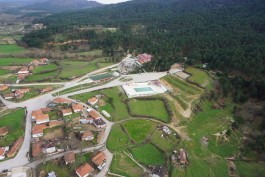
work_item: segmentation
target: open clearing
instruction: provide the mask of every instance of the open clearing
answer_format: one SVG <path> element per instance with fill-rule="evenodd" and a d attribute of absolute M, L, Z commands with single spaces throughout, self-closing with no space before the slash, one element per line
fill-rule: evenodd
<path fill-rule="evenodd" d="M 135 115 L 138 117 L 144 116 L 148 116 L 153 117 L 164 122 L 169 122 L 170 118 L 165 105 L 163 101 L 159 99 L 148 100 L 132 99 L 131 98 L 128 105 L 131 111 L 131 114 Z"/>
<path fill-rule="evenodd" d="M 127 148 L 127 147 L 130 143 L 129 138 L 125 132 L 122 129 L 120 125 L 116 125 L 114 126 L 113 126 L 107 142 L 107 145 L 108 149 L 112 151 L 112 152 L 117 151 L 123 150 L 123 149 Z"/>
<path fill-rule="evenodd" d="M 165 157 L 162 151 L 161 151 L 154 146 L 155 145 L 150 144 L 147 144 L 140 146 L 131 149 L 133 157 L 140 163 L 144 165 L 164 165 L 165 161 Z"/>
<path fill-rule="evenodd" d="M 14 53 L 23 52 L 25 49 L 22 47 L 18 46 L 14 44 L 9 44 L 5 45 L 0 45 L 0 54 L 7 53 Z"/>
<path fill-rule="evenodd" d="M 125 128 L 132 139 L 134 141 L 138 143 L 142 142 L 146 140 L 148 136 L 152 135 L 151 134 L 154 130 L 157 124 L 158 123 L 152 122 L 154 121 L 144 120 L 140 120 L 136 119 L 138 120 L 130 120 L 125 122 L 124 125 Z"/>
<path fill-rule="evenodd" d="M 9 66 L 24 65 L 29 63 L 34 59 L 29 58 L 0 58 L 0 66 Z"/>
<path fill-rule="evenodd" d="M 9 146 L 13 144 L 18 138 L 24 135 L 24 127 L 25 117 L 25 113 L 24 109 L 17 109 L 13 110 L 9 110 L 7 114 L 3 115 L 1 115 L 0 120 L 0 127 L 5 126 L 7 127 L 9 132 L 4 138 L 0 139 L 0 142 L 1 146 Z"/>
<path fill-rule="evenodd" d="M 188 78 L 189 80 L 198 84 L 201 86 L 206 88 L 211 89 L 213 84 L 212 81 L 212 80 L 206 72 L 196 68 L 194 68 L 190 67 L 185 70 L 192 75 Z"/>

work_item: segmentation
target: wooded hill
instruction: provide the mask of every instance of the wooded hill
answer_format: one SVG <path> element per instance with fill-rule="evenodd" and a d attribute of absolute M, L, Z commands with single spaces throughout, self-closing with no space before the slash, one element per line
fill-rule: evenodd
<path fill-rule="evenodd" d="M 134 0 L 134 1 L 112 5 L 103 6 L 99 8 L 67 13 L 55 14 L 35 22 L 41 22 L 48 26 L 46 29 L 30 33 L 23 38 L 23 41 L 27 43 L 29 47 L 42 47 L 45 42 L 53 41 L 55 34 L 59 34 L 63 33 L 67 39 L 89 39 L 91 47 L 96 48 L 102 48 L 106 53 L 111 55 L 117 49 L 122 47 L 126 51 L 129 49 L 139 52 L 146 52 L 154 55 L 154 61 L 145 67 L 159 71 L 167 70 L 174 63 L 178 61 L 183 61 L 183 57 L 188 57 L 187 63 L 193 65 L 207 63 L 210 69 L 216 69 L 229 74 L 239 75 L 248 80 L 253 78 L 260 84 L 265 87 L 264 81 L 261 81 L 265 74 L 265 1 L 261 0 L 169 0 Z M 118 29 L 115 33 L 107 31 L 99 33 L 91 28 L 88 30 L 81 30 L 79 27 L 101 25 L 105 27 L 114 27 Z"/>

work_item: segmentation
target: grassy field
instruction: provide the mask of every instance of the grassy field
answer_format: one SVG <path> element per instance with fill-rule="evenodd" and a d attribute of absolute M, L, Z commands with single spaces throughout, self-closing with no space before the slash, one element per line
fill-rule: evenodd
<path fill-rule="evenodd" d="M 147 100 L 131 99 L 128 106 L 129 106 L 132 114 L 135 115 L 139 115 L 150 116 L 160 120 L 164 122 L 169 122 L 170 118 L 166 108 L 163 101 L 162 101 L 158 99 L 151 100 Z"/>
<path fill-rule="evenodd" d="M 0 76 L 4 75 L 10 72 L 8 70 L 0 69 Z"/>
<path fill-rule="evenodd" d="M 155 145 L 149 144 L 144 144 L 146 145 L 139 146 L 135 148 L 132 148 L 131 151 L 133 155 L 134 158 L 139 162 L 144 165 L 164 165 L 165 161 L 165 157 L 162 151 L 161 151 L 154 146 Z"/>
<path fill-rule="evenodd" d="M 265 167 L 264 169 L 265 163 L 263 162 L 258 162 L 260 163 L 252 162 L 251 163 L 240 161 L 235 161 L 235 162 L 237 169 L 237 173 L 239 176 L 250 177 L 259 177 L 264 176 L 265 172 Z"/>
<path fill-rule="evenodd" d="M 16 53 L 21 52 L 25 50 L 23 47 L 18 46 L 14 44 L 8 45 L 9 44 L 5 45 L 0 45 L 0 54 L 3 53 Z"/>
<path fill-rule="evenodd" d="M 16 109 L 14 110 L 9 110 L 11 111 L 7 114 L 2 116 L 0 116 L 0 127 L 5 126 L 8 128 L 9 132 L 4 138 L 0 139 L 0 142 L 1 146 L 9 146 L 13 144 L 18 138 L 24 135 L 24 130 L 25 114 L 24 109 Z"/>
<path fill-rule="evenodd" d="M 26 58 L 0 58 L 0 66 L 9 66 L 22 65 L 27 64 L 33 60 L 34 59 Z"/>
<path fill-rule="evenodd" d="M 24 81 L 22 82 L 35 82 L 42 81 L 46 81 L 48 80 L 53 81 L 53 79 L 57 76 L 58 72 L 56 71 L 52 71 L 54 72 L 50 72 L 41 74 L 34 74 L 30 76 Z"/>
<path fill-rule="evenodd" d="M 100 68 L 113 64 L 114 63 L 105 63 L 107 62 L 103 59 L 96 59 L 94 60 L 89 62 L 75 61 L 65 61 L 61 62 L 63 69 L 60 74 L 59 77 L 64 79 L 68 79 L 73 77 L 77 77 L 81 76 L 85 74 L 93 71 Z"/>
<path fill-rule="evenodd" d="M 80 55 L 91 56 L 101 56 L 102 54 L 102 50 L 94 50 L 87 52 L 83 52 L 79 53 Z"/>
<path fill-rule="evenodd" d="M 127 131 L 132 139 L 134 141 L 138 143 L 145 141 L 151 134 L 154 130 L 157 124 L 157 123 L 147 120 L 129 120 L 124 123 L 124 126 Z"/>
<path fill-rule="evenodd" d="M 40 74 L 46 72 L 53 71 L 58 69 L 56 64 L 48 64 L 50 65 L 39 66 L 33 69 L 33 74 Z"/>
<path fill-rule="evenodd" d="M 185 70 L 192 75 L 191 76 L 190 78 L 189 76 L 189 80 L 198 84 L 203 87 L 211 89 L 213 84 L 211 79 L 207 73 L 199 69 L 190 67 Z"/>
<path fill-rule="evenodd" d="M 112 163 L 111 162 L 110 172 L 122 175 L 128 177 L 134 177 L 143 176 L 143 169 L 141 168 L 132 160 L 124 153 L 120 152 L 121 153 L 115 153 L 114 156 Z"/>
<path fill-rule="evenodd" d="M 113 126 L 108 140 L 107 143 L 107 145 L 108 149 L 112 151 L 112 152 L 117 151 L 123 150 L 123 149 L 127 148 L 128 144 L 130 144 L 129 138 L 125 132 L 122 129 L 120 125 L 117 125 Z"/>

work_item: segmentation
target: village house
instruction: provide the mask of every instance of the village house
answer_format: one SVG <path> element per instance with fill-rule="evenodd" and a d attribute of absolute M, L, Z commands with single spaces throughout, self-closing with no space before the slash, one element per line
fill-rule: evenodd
<path fill-rule="evenodd" d="M 48 126 L 44 124 L 41 124 L 37 125 L 33 125 L 32 130 L 32 137 L 35 138 L 42 137 L 43 135 L 43 130 L 47 128 L 48 128 Z"/>
<path fill-rule="evenodd" d="M 54 171 L 50 171 L 52 172 L 49 172 L 47 177 L 56 177 L 56 175 Z"/>
<path fill-rule="evenodd" d="M 0 137 L 3 137 L 7 135 L 8 133 L 8 128 L 4 126 L 2 127 L 0 127 Z"/>
<path fill-rule="evenodd" d="M 0 87 L 0 91 L 3 91 L 8 89 L 8 85 L 1 85 Z"/>
<path fill-rule="evenodd" d="M 100 128 L 105 128 L 106 127 L 106 123 L 100 118 L 93 120 L 93 123 L 95 127 Z"/>
<path fill-rule="evenodd" d="M 63 116 L 67 116 L 72 114 L 72 110 L 70 109 L 63 109 L 62 112 Z"/>
<path fill-rule="evenodd" d="M 24 93 L 27 93 L 31 90 L 27 88 L 25 89 L 19 89 L 15 91 L 15 97 L 18 99 L 20 99 L 24 97 Z"/>
<path fill-rule="evenodd" d="M 179 156 L 180 164 L 182 165 L 186 165 L 188 163 L 187 158 L 187 157 L 186 153 L 184 149 L 180 149 Z"/>
<path fill-rule="evenodd" d="M 58 104 L 70 104 L 74 101 L 71 100 L 59 97 L 57 99 L 56 97 L 53 101 L 53 103 Z"/>
<path fill-rule="evenodd" d="M 2 160 L 6 157 L 5 156 L 9 149 L 8 145 L 7 147 L 0 147 L 0 160 Z"/>
<path fill-rule="evenodd" d="M 47 154 L 56 152 L 56 148 L 54 143 L 52 142 L 49 142 L 45 143 L 42 147 L 42 152 Z"/>
<path fill-rule="evenodd" d="M 93 97 L 89 99 L 88 100 L 88 104 L 89 104 L 93 106 L 94 105 L 98 102 L 98 98 L 94 97 Z"/>
<path fill-rule="evenodd" d="M 166 126 L 163 126 L 162 131 L 163 129 L 163 132 L 169 135 L 171 134 L 171 133 L 170 129 Z"/>
<path fill-rule="evenodd" d="M 102 117 L 100 115 L 96 110 L 93 110 L 89 111 L 89 113 L 90 117 L 94 119 L 98 119 Z"/>
<path fill-rule="evenodd" d="M 39 65 L 39 61 L 38 60 L 34 60 L 30 63 L 34 66 L 38 66 Z"/>
<path fill-rule="evenodd" d="M 48 123 L 49 121 L 49 115 L 47 114 L 44 114 L 36 116 L 35 120 L 37 125 L 40 124 Z"/>
<path fill-rule="evenodd" d="M 33 157 L 37 157 L 41 155 L 42 153 L 42 142 L 37 142 L 39 143 L 34 143 L 32 146 L 32 155 Z"/>
<path fill-rule="evenodd" d="M 64 121 L 62 120 L 51 120 L 49 123 L 49 128 L 51 128 L 65 124 L 64 123 Z"/>
<path fill-rule="evenodd" d="M 104 167 L 106 163 L 106 157 L 105 153 L 101 152 L 98 152 L 92 159 L 93 163 L 96 165 L 99 170 L 102 170 Z"/>
<path fill-rule="evenodd" d="M 35 110 L 33 111 L 32 112 L 31 116 L 33 121 L 34 120 L 35 120 L 36 117 L 42 115 L 43 115 L 43 114 L 42 110 Z"/>
<path fill-rule="evenodd" d="M 48 113 L 52 111 L 54 109 L 50 108 L 41 108 L 41 111 L 44 113 Z"/>
<path fill-rule="evenodd" d="M 163 177 L 164 175 L 164 170 L 163 166 L 155 166 L 152 170 L 152 172 L 151 177 Z"/>
<path fill-rule="evenodd" d="M 148 54 L 144 53 L 145 54 L 139 54 L 137 58 L 138 58 L 137 63 L 141 65 L 145 63 L 150 62 L 152 60 L 152 56 Z"/>
<path fill-rule="evenodd" d="M 18 74 L 17 80 L 19 81 L 23 81 L 28 75 L 22 74 Z"/>
<path fill-rule="evenodd" d="M 82 137 L 82 141 L 90 141 L 94 139 L 94 136 L 92 132 L 91 131 L 87 131 L 83 133 Z"/>
<path fill-rule="evenodd" d="M 66 164 L 67 165 L 75 162 L 75 156 L 74 152 L 68 152 L 64 154 L 65 165 Z"/>
<path fill-rule="evenodd" d="M 53 87 L 49 86 L 44 88 L 41 90 L 42 95 L 44 93 L 45 93 L 49 92 L 53 90 Z"/>
<path fill-rule="evenodd" d="M 80 177 L 85 177 L 89 176 L 94 169 L 87 163 L 84 164 L 78 168 L 76 170 L 76 174 Z"/>
<path fill-rule="evenodd" d="M 7 157 L 9 158 L 14 157 L 17 152 L 22 144 L 24 139 L 24 137 L 19 137 L 21 138 L 17 139 L 13 146 L 12 146 L 10 151 L 7 153 Z"/>
<path fill-rule="evenodd" d="M 49 60 L 47 58 L 43 58 L 39 60 L 39 65 L 48 65 L 49 64 Z"/>
<path fill-rule="evenodd" d="M 14 98 L 15 96 L 15 94 L 13 93 L 7 93 L 9 94 L 4 94 L 4 99 L 9 100 Z"/>
<path fill-rule="evenodd" d="M 73 103 L 72 108 L 75 113 L 80 112 L 82 111 L 84 107 L 83 106 L 82 104 L 74 104 Z"/>
<path fill-rule="evenodd" d="M 29 74 L 29 72 L 28 67 L 22 67 L 18 72 L 17 74 Z"/>

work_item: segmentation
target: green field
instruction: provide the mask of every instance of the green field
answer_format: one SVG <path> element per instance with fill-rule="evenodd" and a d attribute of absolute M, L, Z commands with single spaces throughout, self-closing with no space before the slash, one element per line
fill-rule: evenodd
<path fill-rule="evenodd" d="M 45 81 L 49 80 L 53 81 L 53 79 L 57 76 L 58 72 L 56 71 L 52 71 L 54 72 L 50 72 L 41 74 L 34 74 L 26 78 L 24 82 L 32 82 Z"/>
<path fill-rule="evenodd" d="M 10 72 L 8 70 L 0 69 L 0 76 L 4 75 Z"/>
<path fill-rule="evenodd" d="M 155 145 L 149 144 L 144 144 L 146 145 L 139 146 L 135 148 L 132 148 L 131 151 L 133 155 L 134 158 L 140 163 L 144 165 L 164 165 L 165 161 L 165 157 L 162 151 L 161 151 L 154 146 Z"/>
<path fill-rule="evenodd" d="M 63 79 L 67 79 L 81 76 L 85 74 L 93 71 L 100 68 L 113 64 L 114 63 L 108 63 L 103 59 L 96 59 L 89 62 L 77 61 L 63 61 L 59 64 L 61 64 L 63 69 L 60 74 L 59 77 Z"/>
<path fill-rule="evenodd" d="M 0 139 L 0 142 L 1 146 L 9 146 L 13 144 L 18 138 L 24 135 L 24 130 L 25 124 L 24 126 L 25 120 L 25 114 L 24 109 L 16 109 L 14 110 L 10 110 L 8 114 L 1 116 L 0 117 L 0 127 L 5 126 L 8 128 L 9 132 L 4 138 Z"/>
<path fill-rule="evenodd" d="M 80 55 L 91 56 L 101 56 L 102 54 L 102 50 L 94 50 L 87 52 L 83 52 L 79 53 Z"/>
<path fill-rule="evenodd" d="M 252 163 L 240 161 L 235 161 L 235 162 L 237 169 L 237 173 L 239 176 L 250 177 L 259 177 L 264 176 L 265 172 L 265 167 L 264 169 L 265 163 L 263 162 L 258 162 L 260 163 L 254 162 L 250 162 Z"/>
<path fill-rule="evenodd" d="M 122 175 L 128 177 L 138 177 L 143 176 L 144 170 L 141 168 L 132 160 L 124 153 L 120 152 L 121 153 L 115 153 L 110 168 L 110 172 Z"/>
<path fill-rule="evenodd" d="M 39 74 L 51 71 L 57 70 L 58 69 L 56 64 L 48 64 L 50 65 L 40 66 L 39 66 L 33 69 L 33 74 Z"/>
<path fill-rule="evenodd" d="M 116 125 L 114 126 L 113 126 L 107 142 L 107 145 L 108 149 L 112 151 L 112 152 L 117 151 L 123 150 L 123 149 L 127 148 L 127 147 L 130 143 L 129 138 L 125 132 L 122 129 L 120 125 Z"/>
<path fill-rule="evenodd" d="M 207 73 L 199 69 L 190 67 L 185 70 L 192 75 L 191 76 L 190 78 L 189 76 L 189 80 L 198 84 L 203 87 L 210 88 L 208 89 L 212 88 L 212 84 L 213 84 L 211 79 Z"/>
<path fill-rule="evenodd" d="M 27 58 L 0 58 L 0 66 L 11 66 L 22 65 L 30 63 L 33 59 Z"/>
<path fill-rule="evenodd" d="M 137 115 L 150 116 L 160 120 L 164 122 L 169 122 L 170 118 L 170 117 L 168 113 L 163 101 L 159 99 L 149 100 L 131 99 L 128 106 L 130 107 L 131 112 L 133 115 Z"/>
<path fill-rule="evenodd" d="M 125 122 L 124 125 L 125 128 L 129 134 L 133 141 L 137 142 L 138 143 L 145 141 L 151 134 L 154 130 L 157 124 L 157 123 L 147 120 L 142 120 L 136 119 L 138 120 L 130 120 Z"/>
<path fill-rule="evenodd" d="M 10 45 L 8 44 L 6 45 L 0 45 L 0 54 L 3 53 L 16 53 L 21 52 L 25 50 L 23 47 L 18 46 L 14 44 L 10 44 Z"/>

